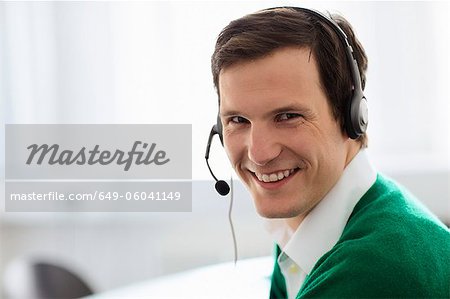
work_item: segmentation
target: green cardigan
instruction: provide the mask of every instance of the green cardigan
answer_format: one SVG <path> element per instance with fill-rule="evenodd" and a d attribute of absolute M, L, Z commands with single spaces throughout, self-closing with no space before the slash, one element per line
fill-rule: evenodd
<path fill-rule="evenodd" d="M 450 298 L 450 231 L 405 190 L 379 174 L 376 182 L 357 203 L 336 245 L 319 259 L 305 280 L 296 298 L 307 298 L 311 297 L 322 298 L 438 298 Z M 287 298 L 285 281 L 277 262 L 275 263 L 270 294 L 270 298 Z M 276 256 L 280 255 L 280 248 L 276 246 Z"/>

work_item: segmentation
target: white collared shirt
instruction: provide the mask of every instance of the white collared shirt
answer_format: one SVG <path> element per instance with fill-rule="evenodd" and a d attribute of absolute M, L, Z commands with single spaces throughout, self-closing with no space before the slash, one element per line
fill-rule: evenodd
<path fill-rule="evenodd" d="M 278 260 L 281 271 L 285 277 L 288 299 L 295 298 L 306 277 L 310 272 L 317 261 L 337 243 L 350 216 L 356 204 L 375 182 L 377 175 L 368 158 L 366 150 L 361 150 L 346 167 L 337 183 L 303 220 L 295 232 L 289 227 L 284 219 L 265 219 L 266 228 L 273 237 L 282 250 Z"/>

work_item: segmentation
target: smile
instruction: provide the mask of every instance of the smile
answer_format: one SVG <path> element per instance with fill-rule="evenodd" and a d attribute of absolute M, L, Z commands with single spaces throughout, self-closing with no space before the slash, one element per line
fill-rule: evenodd
<path fill-rule="evenodd" d="M 259 181 L 267 183 L 270 182 L 275 182 L 283 180 L 285 178 L 289 177 L 293 172 L 297 170 L 297 168 L 292 168 L 294 169 L 290 169 L 279 171 L 272 173 L 266 174 L 255 172 L 254 174 L 257 178 Z"/>

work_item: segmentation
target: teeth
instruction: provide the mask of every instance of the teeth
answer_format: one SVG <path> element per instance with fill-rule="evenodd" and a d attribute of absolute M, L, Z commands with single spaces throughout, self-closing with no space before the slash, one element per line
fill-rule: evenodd
<path fill-rule="evenodd" d="M 294 172 L 294 168 L 289 170 L 280 171 L 276 173 L 267 174 L 255 173 L 256 177 L 257 175 L 258 180 L 265 182 L 275 182 L 283 179 L 287 177 Z"/>

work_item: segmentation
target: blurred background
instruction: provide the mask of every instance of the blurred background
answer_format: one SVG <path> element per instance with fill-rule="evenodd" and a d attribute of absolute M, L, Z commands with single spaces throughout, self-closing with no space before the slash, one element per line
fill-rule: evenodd
<path fill-rule="evenodd" d="M 222 28 L 234 19 L 263 8 L 284 5 L 294 5 L 341 13 L 351 22 L 369 57 L 369 68 L 365 94 L 370 104 L 369 151 L 373 164 L 381 171 L 408 187 L 444 222 L 450 224 L 450 167 L 449 72 L 450 6 L 449 2 L 263 1 L 182 1 L 146 2 L 0 2 L 0 117 L 3 124 L 192 124 L 193 205 L 191 213 L 4 213 L 4 129 L 0 130 L 1 183 L 0 240 L 0 278 L 14 260 L 37 259 L 55 262 L 77 271 L 97 293 L 166 274 L 234 259 L 232 241 L 227 219 L 229 199 L 217 196 L 204 160 L 204 152 L 209 131 L 216 118 L 217 100 L 210 70 L 210 60 L 216 38 Z M 261 220 L 254 211 L 251 199 L 240 183 L 235 181 L 235 200 L 233 214 L 240 258 L 271 255 L 272 242 L 263 230 Z M 219 178 L 234 176 L 219 142 L 215 140 L 211 150 L 210 163 Z"/>

